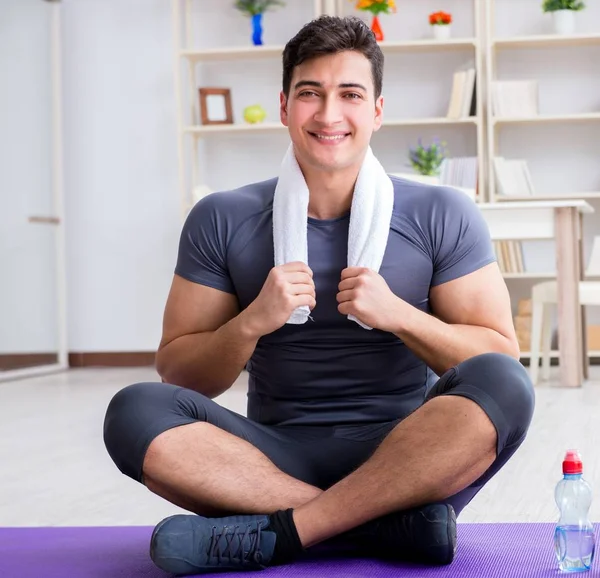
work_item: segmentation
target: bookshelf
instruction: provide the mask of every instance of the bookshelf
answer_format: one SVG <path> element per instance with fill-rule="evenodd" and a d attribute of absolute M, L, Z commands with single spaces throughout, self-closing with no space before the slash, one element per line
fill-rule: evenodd
<path fill-rule="evenodd" d="M 549 15 L 542 14 L 540 2 L 535 6 L 510 0 L 486 0 L 485 21 L 486 36 L 485 61 L 485 82 L 488 98 L 486 114 L 487 149 L 489 167 L 487 188 L 490 202 L 531 200 L 584 199 L 600 199 L 600 171 L 589 162 L 584 171 L 574 169 L 573 175 L 586 174 L 579 188 L 576 181 L 568 186 L 559 179 L 553 180 L 540 173 L 542 150 L 548 150 L 548 163 L 561 154 L 556 142 L 581 142 L 591 137 L 592 132 L 600 130 L 600 87 L 595 87 L 595 95 L 584 82 L 578 92 L 577 83 L 595 76 L 593 64 L 583 65 L 589 58 L 596 61 L 600 54 L 600 25 L 595 24 L 600 16 L 600 10 L 596 3 L 588 3 L 577 24 L 579 29 L 576 33 L 565 35 L 551 33 Z M 505 83 L 498 90 L 507 89 L 506 99 L 510 100 L 508 83 L 534 82 L 536 110 L 531 113 L 527 110 L 511 115 L 497 115 L 492 93 L 497 82 Z M 506 196 L 501 189 L 494 161 L 495 157 L 518 158 L 525 160 L 533 176 L 533 189 L 526 195 L 517 192 Z M 574 152 L 568 150 L 564 157 L 574 157 Z M 515 19 L 515 10 L 520 10 L 519 21 Z M 568 170 L 565 159 L 563 173 Z M 560 87 L 560 78 L 565 79 Z"/>

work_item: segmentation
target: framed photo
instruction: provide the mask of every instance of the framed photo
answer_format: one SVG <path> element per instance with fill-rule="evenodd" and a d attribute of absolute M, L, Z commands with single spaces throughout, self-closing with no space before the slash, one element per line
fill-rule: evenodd
<path fill-rule="evenodd" d="M 203 125 L 220 124 L 232 124 L 233 120 L 231 98 L 231 91 L 227 88 L 199 88 L 200 102 L 201 122 Z"/>

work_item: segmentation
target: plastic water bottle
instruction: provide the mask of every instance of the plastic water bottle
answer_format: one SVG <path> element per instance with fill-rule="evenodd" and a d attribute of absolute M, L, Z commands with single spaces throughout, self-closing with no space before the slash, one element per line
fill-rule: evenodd
<path fill-rule="evenodd" d="M 555 487 L 555 500 L 560 512 L 560 518 L 556 527 L 554 536 L 555 550 L 559 567 L 562 571 L 571 572 L 588 571 L 591 567 L 595 550 L 594 528 L 588 517 L 592 499 L 591 487 L 582 477 L 583 469 L 581 459 L 577 450 L 568 450 L 562 463 L 563 477 Z"/>

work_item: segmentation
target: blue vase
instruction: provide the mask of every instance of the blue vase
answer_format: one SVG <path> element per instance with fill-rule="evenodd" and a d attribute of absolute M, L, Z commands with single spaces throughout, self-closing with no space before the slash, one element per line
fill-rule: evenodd
<path fill-rule="evenodd" d="M 262 36 L 262 31 L 263 33 L 262 24 L 262 20 L 263 14 L 256 14 L 252 16 L 252 40 L 254 45 L 263 45 Z"/>

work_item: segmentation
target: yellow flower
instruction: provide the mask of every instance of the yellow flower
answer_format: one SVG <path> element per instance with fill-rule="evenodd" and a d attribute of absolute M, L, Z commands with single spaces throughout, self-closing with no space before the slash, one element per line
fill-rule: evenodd
<path fill-rule="evenodd" d="M 368 9 L 373 4 L 373 0 L 358 0 L 356 7 L 357 9 L 362 10 Z"/>

